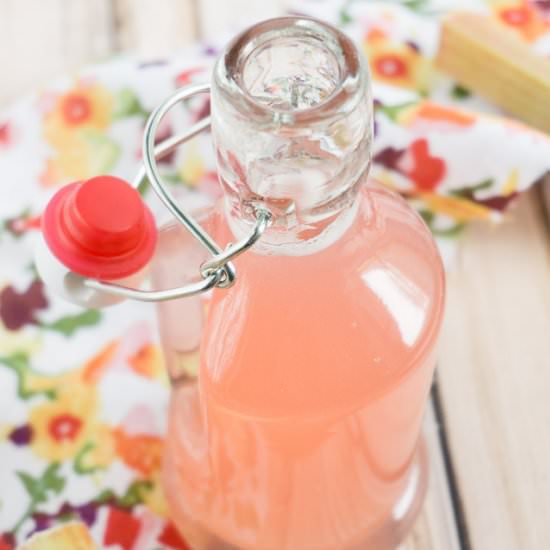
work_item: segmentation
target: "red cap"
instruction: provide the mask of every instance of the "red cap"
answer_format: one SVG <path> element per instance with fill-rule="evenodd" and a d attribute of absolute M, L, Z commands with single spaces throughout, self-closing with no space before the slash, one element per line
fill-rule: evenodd
<path fill-rule="evenodd" d="M 42 219 L 42 229 L 48 247 L 58 260 L 74 272 L 83 276 L 106 280 L 120 279 L 138 272 L 150 261 L 156 245 L 157 233 L 153 216 L 149 209 L 142 200 L 140 194 L 125 181 L 114 176 L 98 176 L 82 182 L 76 182 L 65 186 L 55 194 L 47 206 Z"/>

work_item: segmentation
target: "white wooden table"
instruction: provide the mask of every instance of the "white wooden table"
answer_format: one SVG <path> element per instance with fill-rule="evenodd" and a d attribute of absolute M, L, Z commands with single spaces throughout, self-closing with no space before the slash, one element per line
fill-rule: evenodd
<path fill-rule="evenodd" d="M 402 546 L 402 550 L 544 550 L 550 546 L 550 214 L 543 197 L 544 191 L 542 184 L 522 198 L 505 223 L 498 228 L 472 227 L 462 242 L 458 263 L 449 277 L 447 314 L 441 341 L 438 374 L 425 425 L 433 469 L 425 508 L 410 537 Z M 0 0 L 0 107 L 30 87 L 37 86 L 56 75 L 108 56 L 112 51 L 133 50 L 150 57 L 169 54 L 173 50 L 200 37 L 212 36 L 228 25 L 238 25 L 240 16 L 261 19 L 278 13 L 278 1 L 223 0 Z"/>

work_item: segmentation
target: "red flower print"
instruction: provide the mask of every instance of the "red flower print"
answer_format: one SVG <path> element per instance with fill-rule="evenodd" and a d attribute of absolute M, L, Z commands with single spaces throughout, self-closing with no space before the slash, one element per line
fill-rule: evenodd
<path fill-rule="evenodd" d="M 190 83 L 194 75 L 202 72 L 206 69 L 203 67 L 196 67 L 189 69 L 187 69 L 181 72 L 176 76 L 175 83 L 177 87 L 181 87 Z"/>
<path fill-rule="evenodd" d="M 58 442 L 69 440 L 70 441 L 74 440 L 78 435 L 82 427 L 82 421 L 78 418 L 70 414 L 66 413 L 54 417 L 51 420 L 48 427 L 49 432 L 52 438 Z"/>
<path fill-rule="evenodd" d="M 429 150 L 428 141 L 424 138 L 416 140 L 412 143 L 409 149 L 413 162 L 412 166 L 409 170 L 405 171 L 406 175 L 413 181 L 420 190 L 425 191 L 433 191 L 443 179 L 446 173 L 446 165 L 444 160 L 430 155 Z"/>
<path fill-rule="evenodd" d="M 0 319 L 8 330 L 16 331 L 28 324 L 36 324 L 35 314 L 37 310 L 48 308 L 48 302 L 44 294 L 43 282 L 37 280 L 32 283 L 27 290 L 21 293 L 11 286 L 8 286 L 0 292 Z"/>
<path fill-rule="evenodd" d="M 120 509 L 113 507 L 109 511 L 109 516 L 103 542 L 105 546 L 114 545 L 119 545 L 125 550 L 132 550 L 141 528 L 141 522 L 130 513 Z"/>
<path fill-rule="evenodd" d="M 536 3 L 532 1 L 524 0 L 513 5 L 499 6 L 494 7 L 497 18 L 503 23 L 518 32 L 525 41 L 532 42 L 547 33 L 549 28 L 549 23 L 547 13 L 545 15 L 545 3 Z"/>
<path fill-rule="evenodd" d="M 24 216 L 7 220 L 5 224 L 6 229 L 16 237 L 18 237 L 26 233 L 27 231 L 32 230 L 40 229 L 41 225 L 41 216 L 30 216 L 24 215 Z"/>
<path fill-rule="evenodd" d="M 388 147 L 377 154 L 374 158 L 374 162 L 404 175 L 414 182 L 415 186 L 422 191 L 433 191 L 442 181 L 446 173 L 446 165 L 444 160 L 430 155 L 428 141 L 424 138 L 415 140 L 407 149 L 397 149 L 392 147 Z"/>
<path fill-rule="evenodd" d="M 402 78 L 408 76 L 408 68 L 407 64 L 400 56 L 393 54 L 387 54 L 380 56 L 374 60 L 374 66 L 377 74 L 390 78 Z"/>
<path fill-rule="evenodd" d="M 182 538 L 172 523 L 168 523 L 164 528 L 161 534 L 158 539 L 158 542 L 176 550 L 189 550 L 188 546 Z"/>
<path fill-rule="evenodd" d="M 89 98 L 83 94 L 75 93 L 69 93 L 62 99 L 61 106 L 61 111 L 65 122 L 69 125 L 79 125 L 87 121 L 92 112 L 92 107 Z"/>
<path fill-rule="evenodd" d="M 10 144 L 11 138 L 11 131 L 10 127 L 7 123 L 3 123 L 1 124 L 0 125 L 0 146 L 6 146 Z"/>
<path fill-rule="evenodd" d="M 0 535 L 0 550 L 11 550 L 16 547 L 15 546 L 15 541 L 14 536 L 10 533 L 6 533 L 2 535 Z"/>
<path fill-rule="evenodd" d="M 520 6 L 516 7 L 512 7 L 504 9 L 500 12 L 500 16 L 503 21 L 509 25 L 514 26 L 523 26 L 529 23 L 532 14 L 526 6 Z"/>

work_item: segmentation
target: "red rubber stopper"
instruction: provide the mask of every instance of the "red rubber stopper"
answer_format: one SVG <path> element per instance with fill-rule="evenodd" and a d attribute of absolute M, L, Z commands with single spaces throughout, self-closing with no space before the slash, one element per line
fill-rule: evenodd
<path fill-rule="evenodd" d="M 125 181 L 114 176 L 98 176 L 82 182 L 76 182 L 65 186 L 55 194 L 47 206 L 42 219 L 43 233 L 48 247 L 58 260 L 72 271 L 83 276 L 106 280 L 120 279 L 138 272 L 150 261 L 156 245 L 157 233 L 153 216 L 149 209 L 142 200 L 140 194 Z"/>

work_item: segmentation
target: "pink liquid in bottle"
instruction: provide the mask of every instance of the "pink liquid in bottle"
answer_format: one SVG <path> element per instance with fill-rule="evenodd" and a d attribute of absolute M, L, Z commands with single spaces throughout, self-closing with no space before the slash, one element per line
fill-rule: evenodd
<path fill-rule="evenodd" d="M 262 176 L 255 184 L 254 166 L 227 145 L 214 94 L 214 131 L 223 185 L 227 195 L 223 205 L 205 215 L 203 222 L 219 243 L 234 242 L 248 226 L 246 200 L 262 200 L 274 211 L 275 222 L 259 245 L 236 260 L 238 279 L 231 289 L 215 289 L 207 309 L 201 297 L 161 304 L 159 314 L 164 350 L 174 384 L 164 466 L 164 486 L 172 517 L 194 550 L 238 549 L 247 550 L 377 550 L 393 548 L 406 532 L 418 510 L 426 483 L 426 468 L 419 449 L 419 432 L 434 368 L 434 349 L 443 309 L 444 277 L 439 255 L 424 222 L 398 197 L 366 179 L 368 160 L 357 161 L 364 149 L 355 145 L 336 163 L 332 153 L 325 156 L 321 138 L 292 141 L 301 153 L 269 163 L 277 154 L 259 156 Z M 177 225 L 163 229 L 153 268 L 157 287 L 174 286 L 195 275 L 208 255 Z M 339 175 L 319 191 L 315 182 L 337 167 Z M 303 165 L 304 153 L 314 160 Z M 275 147 L 284 146 L 278 133 Z M 296 29 L 287 19 L 280 24 Z M 355 165 L 358 177 L 349 179 Z M 339 171 L 348 162 L 351 170 Z"/>

